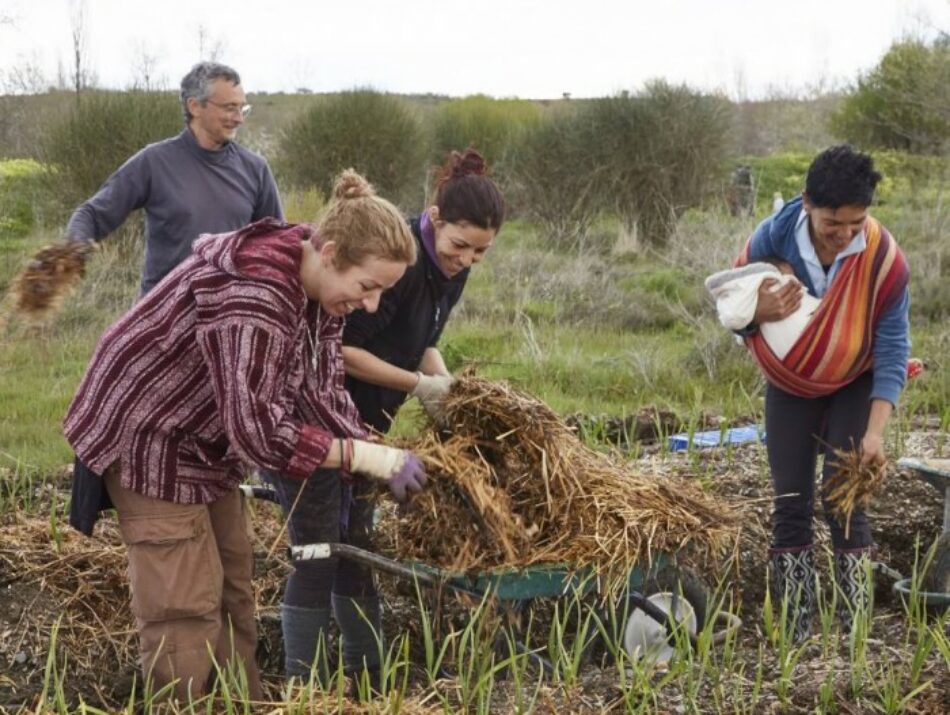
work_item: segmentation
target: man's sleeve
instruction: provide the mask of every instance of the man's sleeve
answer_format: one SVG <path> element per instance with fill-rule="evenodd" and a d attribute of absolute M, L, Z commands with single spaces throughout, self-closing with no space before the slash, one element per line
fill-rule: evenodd
<path fill-rule="evenodd" d="M 83 240 L 100 240 L 120 226 L 132 211 L 143 207 L 147 201 L 150 188 L 150 175 L 147 149 L 143 149 L 128 160 L 110 176 L 94 196 L 81 204 L 73 213 L 67 225 L 66 237 Z"/>
<path fill-rule="evenodd" d="M 285 218 L 276 183 L 268 164 L 264 161 L 260 191 L 252 217 L 252 222 L 268 217 L 272 217 L 282 221 L 286 219 Z"/>

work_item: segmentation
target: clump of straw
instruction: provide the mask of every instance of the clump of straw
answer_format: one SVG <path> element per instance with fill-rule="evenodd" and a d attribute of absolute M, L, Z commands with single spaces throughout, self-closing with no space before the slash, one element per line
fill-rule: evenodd
<path fill-rule="evenodd" d="M 61 240 L 45 247 L 36 253 L 26 266 L 12 282 L 11 289 L 14 311 L 32 322 L 40 322 L 48 318 L 60 307 L 66 294 L 84 275 L 86 260 L 95 247 L 91 242 L 72 240 Z"/>
<path fill-rule="evenodd" d="M 886 462 L 862 464 L 862 455 L 859 449 L 844 450 L 834 449 L 835 470 L 832 475 L 823 481 L 821 488 L 822 495 L 830 507 L 832 513 L 838 521 L 844 523 L 845 538 L 849 538 L 851 518 L 856 508 L 865 509 L 869 506 L 871 498 L 883 484 L 887 467 Z"/>
<path fill-rule="evenodd" d="M 722 556 L 736 541 L 739 519 L 727 504 L 703 492 L 691 481 L 640 474 L 606 455 L 590 450 L 567 424 L 544 403 L 501 382 L 465 376 L 454 387 L 444 406 L 448 437 L 434 429 L 411 448 L 425 461 L 430 477 L 430 486 L 413 500 L 412 508 L 401 516 L 391 535 L 392 547 L 400 558 L 422 560 L 459 573 L 490 569 L 520 569 L 537 564 L 562 564 L 594 570 L 607 582 L 618 586 L 635 563 L 649 564 L 657 552 L 703 558 Z"/>

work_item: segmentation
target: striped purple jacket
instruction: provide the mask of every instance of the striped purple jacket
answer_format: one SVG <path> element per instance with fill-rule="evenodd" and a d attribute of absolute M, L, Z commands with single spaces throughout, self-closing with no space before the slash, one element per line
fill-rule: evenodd
<path fill-rule="evenodd" d="M 251 465 L 305 479 L 326 458 L 333 436 L 365 437 L 366 431 L 344 385 L 341 340 L 344 320 L 325 314 L 305 296 L 299 277 L 301 241 L 311 236 L 312 227 L 264 219 L 233 233 L 204 236 L 194 244 L 194 252 L 103 335 L 64 421 L 65 436 L 80 459 L 100 474 L 119 461 L 123 486 L 145 495 L 179 503 L 208 503 L 237 485 Z M 315 370 L 310 337 L 318 317 Z"/>

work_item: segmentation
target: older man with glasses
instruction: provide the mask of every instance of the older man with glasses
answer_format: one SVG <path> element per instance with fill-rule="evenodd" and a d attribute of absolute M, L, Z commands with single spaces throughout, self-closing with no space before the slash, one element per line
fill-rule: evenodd
<path fill-rule="evenodd" d="M 84 240 L 100 240 L 120 226 L 134 209 L 144 208 L 146 217 L 146 250 L 141 282 L 141 297 L 190 254 L 192 242 L 201 234 L 230 232 L 266 216 L 283 219 L 283 212 L 274 178 L 265 159 L 235 143 L 236 134 L 250 111 L 238 72 L 227 66 L 207 61 L 195 65 L 181 81 L 181 102 L 186 128 L 176 137 L 152 144 L 139 151 L 106 180 L 97 193 L 75 210 L 66 228 L 67 237 Z"/>

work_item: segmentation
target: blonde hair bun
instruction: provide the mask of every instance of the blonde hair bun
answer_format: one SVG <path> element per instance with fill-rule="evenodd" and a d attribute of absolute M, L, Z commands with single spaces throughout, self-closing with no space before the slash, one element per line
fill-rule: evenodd
<path fill-rule="evenodd" d="M 373 186 L 363 177 L 352 168 L 349 168 L 342 172 L 335 182 L 333 193 L 333 198 L 337 200 L 356 199 L 364 198 L 374 196 L 376 192 Z"/>

